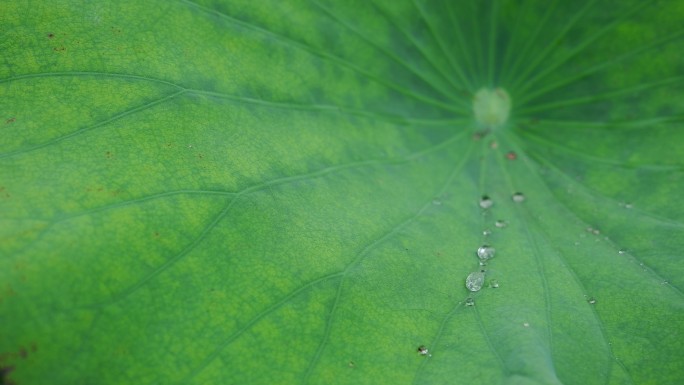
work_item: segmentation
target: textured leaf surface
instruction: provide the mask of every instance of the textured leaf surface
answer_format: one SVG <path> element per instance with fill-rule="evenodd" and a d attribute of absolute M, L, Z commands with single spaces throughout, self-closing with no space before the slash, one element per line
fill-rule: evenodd
<path fill-rule="evenodd" d="M 0 383 L 33 384 L 493 384 L 684 384 L 684 261 L 683 149 L 684 3 L 677 1 L 211 1 L 30 2 L 14 0 L 0 3 L 0 309 Z M 502 127 L 483 127 L 472 116 L 473 95 L 482 88 L 504 87 L 512 98 L 511 118 Z M 487 270 L 483 290 L 471 294 L 464 285 L 469 272 Z M 481 268 L 475 250 L 484 243 L 496 248 L 496 256 Z M 495 203 L 486 210 L 477 203 L 485 194 Z M 511 199 L 514 192 L 525 194 L 522 203 Z"/>

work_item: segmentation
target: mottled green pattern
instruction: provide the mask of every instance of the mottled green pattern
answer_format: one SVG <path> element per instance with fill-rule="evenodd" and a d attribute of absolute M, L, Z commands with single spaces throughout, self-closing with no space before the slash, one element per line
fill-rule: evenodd
<path fill-rule="evenodd" d="M 450 0 L 306 1 L 201 0 L 88 2 L 7 0 L 0 7 L 0 383 L 33 384 L 671 384 L 684 383 L 684 207 L 680 197 L 684 187 L 684 1 Z M 482 88 L 506 88 L 513 102 L 509 123 L 488 134 L 473 120 L 473 93 Z M 464 285 L 469 273 L 480 270 L 476 250 L 485 243 L 495 247 L 483 289 L 471 294 Z M 477 204 L 484 193 L 495 202 L 487 211 Z M 510 197 L 519 190 L 527 199 L 517 204 Z"/>

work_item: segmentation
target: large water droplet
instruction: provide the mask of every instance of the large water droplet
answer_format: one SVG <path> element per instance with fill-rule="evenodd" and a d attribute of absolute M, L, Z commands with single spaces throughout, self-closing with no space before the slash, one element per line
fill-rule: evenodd
<path fill-rule="evenodd" d="M 484 284 L 485 274 L 484 270 L 470 273 L 467 277 L 465 283 L 466 288 L 472 292 L 476 292 L 480 290 Z"/>
<path fill-rule="evenodd" d="M 487 209 L 493 206 L 493 200 L 486 195 L 483 195 L 479 202 L 480 207 L 484 209 Z"/>
<path fill-rule="evenodd" d="M 512 195 L 512 200 L 517 203 L 521 203 L 522 202 L 526 199 L 523 193 L 517 192 Z"/>
<path fill-rule="evenodd" d="M 477 255 L 481 260 L 485 261 L 494 257 L 495 252 L 495 248 L 492 247 L 487 245 L 481 245 L 477 250 Z"/>

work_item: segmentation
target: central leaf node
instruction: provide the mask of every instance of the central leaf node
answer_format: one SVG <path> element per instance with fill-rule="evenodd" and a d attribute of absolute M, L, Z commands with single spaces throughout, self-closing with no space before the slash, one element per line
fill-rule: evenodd
<path fill-rule="evenodd" d="M 501 88 L 492 89 L 486 88 L 482 88 L 476 92 L 473 101 L 473 110 L 478 123 L 488 128 L 494 128 L 502 126 L 508 119 L 511 107 L 511 99 L 507 91 Z"/>

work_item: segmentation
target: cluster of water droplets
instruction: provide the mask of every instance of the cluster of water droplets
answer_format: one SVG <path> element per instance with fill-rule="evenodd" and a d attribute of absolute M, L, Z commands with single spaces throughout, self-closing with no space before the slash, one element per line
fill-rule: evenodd
<path fill-rule="evenodd" d="M 479 270 L 469 273 L 465 280 L 465 288 L 471 292 L 476 292 L 482 289 L 485 285 L 487 272 L 484 268 L 488 263 L 496 254 L 496 248 L 488 244 L 484 244 L 477 248 L 475 253 L 478 258 Z M 488 195 L 483 195 L 478 203 L 483 210 L 487 211 L 493 207 L 494 202 Z M 511 198 L 514 203 L 520 203 L 524 202 L 526 198 L 524 194 L 517 192 L 512 194 Z M 508 222 L 500 219 L 495 221 L 494 226 L 499 229 L 504 228 L 508 226 Z M 499 282 L 495 279 L 491 279 L 489 282 L 489 288 L 499 288 Z M 465 306 L 474 306 L 475 303 L 473 298 L 469 297 L 465 301 Z M 482 233 L 486 238 L 492 234 L 492 229 L 484 229 Z"/>

